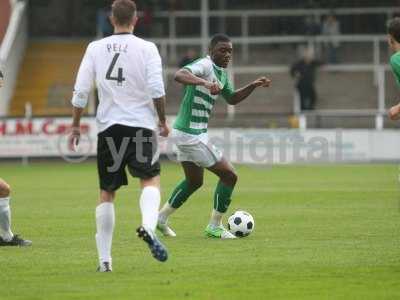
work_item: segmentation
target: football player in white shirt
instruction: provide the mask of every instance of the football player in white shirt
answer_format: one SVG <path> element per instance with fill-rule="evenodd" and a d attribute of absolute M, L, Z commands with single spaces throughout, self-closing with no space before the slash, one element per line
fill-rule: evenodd
<path fill-rule="evenodd" d="M 111 246 L 115 220 L 114 203 L 116 192 L 122 185 L 127 185 L 126 166 L 132 176 L 139 178 L 142 190 L 140 198 L 140 207 L 142 215 L 142 224 L 137 230 L 137 235 L 147 243 L 153 256 L 160 261 L 166 261 L 168 256 L 167 251 L 155 234 L 160 200 L 160 168 L 157 151 L 157 128 L 161 136 L 168 136 L 169 130 L 165 117 L 165 92 L 163 83 L 161 58 L 155 45 L 132 34 L 137 20 L 135 3 L 130 0 L 117 0 L 113 2 L 111 20 L 114 27 L 114 35 L 89 44 L 81 64 L 76 80 L 72 102 L 73 106 L 73 124 L 69 144 L 72 150 L 78 145 L 80 136 L 80 118 L 88 100 L 88 96 L 95 83 L 99 96 L 99 104 L 96 116 L 98 128 L 97 163 L 100 185 L 100 200 L 96 210 L 96 240 L 99 259 L 99 272 L 112 272 Z"/>
<path fill-rule="evenodd" d="M 9 203 L 10 199 L 11 188 L 7 182 L 0 178 L 0 246 L 29 246 L 33 243 L 31 241 L 23 239 L 17 235 L 14 235 L 11 230 L 11 211 Z M 3 74 L 0 70 L 0 89 L 3 85 Z"/>

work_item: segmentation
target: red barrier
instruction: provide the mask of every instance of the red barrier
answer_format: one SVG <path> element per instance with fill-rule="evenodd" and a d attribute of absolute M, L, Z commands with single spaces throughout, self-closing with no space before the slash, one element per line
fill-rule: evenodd
<path fill-rule="evenodd" d="M 11 13 L 11 8 L 10 1 L 6 0 L 8 1 L 0 1 L 0 45 L 2 41 L 6 32 L 8 26 Z"/>

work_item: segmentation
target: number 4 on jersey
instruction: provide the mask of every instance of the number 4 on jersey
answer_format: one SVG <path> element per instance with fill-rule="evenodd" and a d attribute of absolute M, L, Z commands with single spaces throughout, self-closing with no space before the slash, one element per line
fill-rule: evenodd
<path fill-rule="evenodd" d="M 120 55 L 120 53 L 116 53 L 114 56 L 112 61 L 109 67 L 106 75 L 106 79 L 109 80 L 113 80 L 118 82 L 116 83 L 120 86 L 122 85 L 123 81 L 127 80 L 123 77 L 123 70 L 122 68 L 118 68 L 118 75 L 117 77 L 113 77 L 112 74 L 116 63 Z"/>

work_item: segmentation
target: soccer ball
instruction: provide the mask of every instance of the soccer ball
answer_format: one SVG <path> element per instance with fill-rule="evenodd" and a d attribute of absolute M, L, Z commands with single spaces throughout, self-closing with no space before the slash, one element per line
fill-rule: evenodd
<path fill-rule="evenodd" d="M 228 219 L 228 230 L 233 234 L 238 237 L 244 237 L 249 235 L 254 229 L 255 224 L 254 221 L 253 217 L 247 212 L 243 211 L 236 211 L 235 213 L 231 215 Z"/>

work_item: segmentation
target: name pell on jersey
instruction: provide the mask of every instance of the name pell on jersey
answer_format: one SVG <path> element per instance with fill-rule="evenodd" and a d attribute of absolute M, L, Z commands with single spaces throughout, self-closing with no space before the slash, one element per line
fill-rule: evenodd
<path fill-rule="evenodd" d="M 127 53 L 128 45 L 129 44 L 121 44 L 116 43 L 112 44 L 107 44 L 107 50 L 110 54 L 112 52 L 121 53 Z"/>

